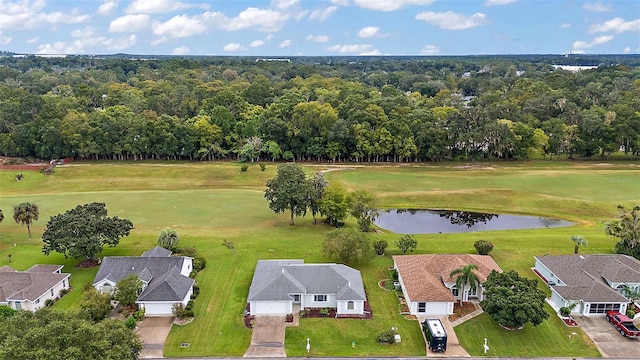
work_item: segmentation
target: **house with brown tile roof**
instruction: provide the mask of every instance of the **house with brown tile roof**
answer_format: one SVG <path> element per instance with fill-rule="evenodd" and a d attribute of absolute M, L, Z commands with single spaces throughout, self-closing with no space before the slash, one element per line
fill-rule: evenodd
<path fill-rule="evenodd" d="M 423 254 L 421 255 L 403 255 L 393 256 L 394 266 L 398 273 L 398 279 L 411 314 L 416 315 L 452 315 L 454 302 L 460 300 L 466 301 L 472 299 L 483 300 L 483 287 L 479 284 L 474 288 L 467 288 L 461 291 L 455 287 L 456 279 L 449 276 L 452 271 L 474 263 L 478 268 L 475 272 L 482 284 L 492 270 L 503 271 L 489 255 L 453 254 Z"/>
<path fill-rule="evenodd" d="M 625 313 L 630 300 L 625 297 L 623 289 L 627 287 L 636 291 L 640 291 L 640 261 L 630 256 L 618 254 L 590 254 L 592 255 L 542 256 L 536 256 L 534 271 L 544 281 L 548 284 L 552 294 L 550 300 L 551 305 L 557 310 L 561 307 L 572 307 L 572 313 L 579 315 L 602 315 L 611 310 L 615 310 Z"/>
<path fill-rule="evenodd" d="M 55 299 L 60 295 L 60 291 L 64 289 L 69 289 L 69 284 L 70 274 L 60 272 L 63 265 L 35 265 L 25 271 L 18 271 L 9 266 L 4 266 L 0 268 L 0 305 L 8 306 L 16 310 L 22 310 L 35 311 L 43 307 L 48 299 Z"/>

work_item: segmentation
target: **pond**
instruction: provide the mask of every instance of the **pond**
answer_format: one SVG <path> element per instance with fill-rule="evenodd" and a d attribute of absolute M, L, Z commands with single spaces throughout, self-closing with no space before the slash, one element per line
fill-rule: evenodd
<path fill-rule="evenodd" d="M 575 223 L 559 219 L 529 216 L 484 213 L 463 211 L 412 209 L 393 209 L 380 211 L 375 223 L 378 227 L 400 234 L 422 234 L 453 233 L 500 230 L 547 228 L 566 227 Z"/>

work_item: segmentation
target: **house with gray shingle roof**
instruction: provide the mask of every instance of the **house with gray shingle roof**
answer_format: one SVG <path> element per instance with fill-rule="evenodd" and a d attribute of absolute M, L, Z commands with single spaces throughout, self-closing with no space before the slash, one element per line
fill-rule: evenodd
<path fill-rule="evenodd" d="M 294 304 L 299 305 L 301 310 L 308 308 L 336 308 L 337 315 L 365 315 L 365 308 L 366 296 L 360 272 L 346 265 L 329 263 L 325 264 L 305 264 L 303 260 L 258 260 L 254 276 L 249 290 L 248 301 L 251 315 L 268 314 L 292 314 Z"/>
<path fill-rule="evenodd" d="M 640 290 L 640 261 L 630 256 L 618 254 L 591 254 L 593 255 L 541 256 L 534 257 L 535 263 L 534 272 L 539 275 L 541 279 L 547 283 L 552 293 L 550 303 L 557 310 L 562 307 L 569 307 L 573 306 L 572 313 L 582 315 L 593 315 L 604 314 L 608 311 L 615 310 L 625 313 L 630 300 L 623 295 L 623 289 L 627 287 L 631 289 Z"/>
<path fill-rule="evenodd" d="M 487 255 L 457 254 L 421 254 L 419 255 L 401 255 L 393 256 L 394 268 L 398 274 L 398 279 L 410 313 L 414 315 L 434 315 L 443 316 L 453 314 L 454 301 L 459 300 L 466 301 L 474 299 L 479 301 L 483 299 L 483 289 L 481 283 L 485 282 L 492 270 L 502 271 L 492 257 Z M 454 270 L 470 264 L 475 264 L 478 268 L 475 272 L 481 282 L 473 288 L 456 289 L 456 279 L 449 275 Z"/>
<path fill-rule="evenodd" d="M 93 286 L 102 293 L 112 293 L 115 289 L 117 282 L 131 274 L 137 275 L 143 283 L 143 288 L 136 302 L 140 308 L 145 309 L 146 316 L 161 316 L 172 315 L 174 305 L 180 303 L 186 306 L 192 295 L 194 282 L 189 276 L 193 269 L 192 258 L 183 256 L 171 256 L 171 252 L 159 246 L 145 252 L 139 257 L 104 257 L 97 274 L 93 282 Z"/>
<path fill-rule="evenodd" d="M 22 310 L 35 311 L 46 306 L 46 301 L 50 299 L 57 299 L 60 295 L 60 291 L 69 289 L 70 274 L 60 272 L 63 265 L 35 265 L 25 271 L 18 271 L 9 266 L 0 267 L 0 305 L 5 305 L 17 310 Z"/>

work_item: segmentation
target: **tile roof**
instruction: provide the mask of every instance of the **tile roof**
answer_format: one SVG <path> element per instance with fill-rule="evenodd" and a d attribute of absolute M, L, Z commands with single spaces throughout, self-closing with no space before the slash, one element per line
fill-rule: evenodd
<path fill-rule="evenodd" d="M 479 267 L 475 272 L 480 280 L 480 282 L 484 282 L 489 274 L 493 270 L 502 271 L 495 261 L 489 255 L 455 254 L 423 254 L 419 255 L 401 255 L 393 256 L 394 263 L 401 277 L 408 295 L 413 302 L 444 302 L 455 301 L 450 289 L 446 287 L 444 283 L 455 283 L 455 279 L 452 279 L 449 275 L 451 271 L 465 266 L 473 263 Z"/>
<path fill-rule="evenodd" d="M 291 300 L 290 294 L 294 293 L 309 294 L 336 294 L 336 300 L 366 300 L 362 279 L 359 271 L 342 264 L 304 264 L 303 260 L 259 260 L 257 265 L 249 292 L 248 301 Z"/>
<path fill-rule="evenodd" d="M 70 274 L 62 273 L 44 272 L 45 269 L 55 269 L 56 272 L 63 267 L 60 265 L 37 265 L 24 272 L 17 271 L 8 266 L 3 266 L 0 270 L 0 302 L 17 301 L 34 301 L 62 281 L 70 277 Z M 35 268 L 43 270 L 43 272 L 33 271 L 28 271 Z"/>

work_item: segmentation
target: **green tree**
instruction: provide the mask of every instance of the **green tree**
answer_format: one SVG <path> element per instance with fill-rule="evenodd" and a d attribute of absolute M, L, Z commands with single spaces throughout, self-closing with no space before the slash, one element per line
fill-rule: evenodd
<path fill-rule="evenodd" d="M 366 232 L 370 231 L 373 223 L 378 216 L 378 212 L 376 206 L 376 199 L 374 195 L 364 190 L 357 190 L 357 191 L 350 193 L 348 198 L 349 208 L 352 216 L 356 218 L 361 231 Z"/>
<path fill-rule="evenodd" d="M 14 207 L 13 216 L 15 222 L 26 226 L 28 230 L 29 239 L 32 239 L 30 228 L 33 222 L 38 220 L 39 216 L 39 209 L 37 205 L 29 202 L 24 202 Z"/>
<path fill-rule="evenodd" d="M 128 307 L 133 306 L 142 290 L 143 284 L 139 277 L 134 274 L 130 274 L 118 281 L 116 285 L 116 289 L 113 298 L 120 303 L 121 306 Z"/>
<path fill-rule="evenodd" d="M 323 197 L 326 189 L 329 184 L 325 179 L 323 173 L 317 173 L 310 180 L 311 189 L 309 203 L 309 208 L 312 214 L 313 223 L 316 224 L 316 214 L 320 212 L 320 208 Z"/>
<path fill-rule="evenodd" d="M 484 240 L 480 239 L 482 240 L 478 240 L 474 243 L 474 247 L 479 255 L 487 255 L 492 251 L 494 246 L 491 242 Z"/>
<path fill-rule="evenodd" d="M 276 177 L 267 181 L 265 193 L 264 197 L 267 199 L 270 209 L 277 213 L 281 213 L 286 211 L 290 211 L 290 225 L 294 225 L 294 216 L 305 216 L 309 203 L 310 194 L 312 190 L 309 182 L 302 168 L 298 165 L 294 163 L 286 163 L 278 166 Z"/>
<path fill-rule="evenodd" d="M 332 184 L 327 187 L 321 200 L 319 209 L 321 214 L 326 217 L 328 223 L 334 227 L 340 227 L 344 225 L 344 220 L 348 214 L 348 206 L 347 199 L 348 195 L 345 189 L 341 185 L 336 183 L 337 184 Z"/>
<path fill-rule="evenodd" d="M 121 237 L 128 236 L 133 226 L 132 222 L 127 219 L 121 219 L 116 216 L 109 218 L 105 203 L 94 203 L 79 205 L 75 208 L 51 217 L 42 236 L 43 242 L 43 251 L 46 256 L 54 251 L 75 259 L 82 259 L 95 260 L 96 255 L 100 253 L 105 245 L 113 247 L 118 245 Z"/>
<path fill-rule="evenodd" d="M 385 251 L 388 246 L 388 242 L 386 240 L 382 239 L 375 241 L 373 244 L 374 249 L 377 255 L 384 255 Z"/>
<path fill-rule="evenodd" d="M 570 238 L 574 244 L 574 254 L 578 254 L 579 252 L 579 247 L 582 246 L 587 246 L 587 241 L 583 236 L 579 235 L 572 235 Z"/>
<path fill-rule="evenodd" d="M 481 305 L 484 311 L 490 315 L 499 325 L 512 329 L 518 329 L 530 322 L 535 326 L 540 324 L 550 316 L 545 308 L 545 301 L 546 295 L 538 287 L 537 280 L 520 277 L 518 273 L 512 270 L 507 272 L 500 273 L 493 270 L 483 285 L 485 299 L 481 301 Z"/>
<path fill-rule="evenodd" d="M 375 257 L 368 234 L 360 232 L 352 228 L 341 228 L 330 231 L 322 245 L 322 252 L 327 257 L 339 260 L 345 264 L 360 263 L 364 263 Z"/>
<path fill-rule="evenodd" d="M 460 303 L 463 303 L 467 296 L 466 288 L 467 284 L 470 290 L 476 287 L 480 282 L 478 277 L 475 272 L 478 268 L 478 266 L 474 264 L 469 264 L 459 268 L 452 270 L 449 275 L 451 278 L 455 278 L 455 287 L 459 290 L 460 298 Z"/>
<path fill-rule="evenodd" d="M 111 298 L 109 294 L 103 294 L 97 291 L 94 287 L 90 287 L 87 291 L 84 292 L 83 297 L 80 303 L 80 312 L 88 319 L 94 322 L 98 322 L 103 320 L 108 317 L 112 309 L 113 309 L 110 302 Z"/>
<path fill-rule="evenodd" d="M 415 235 L 410 234 L 406 234 L 402 236 L 396 241 L 396 244 L 400 250 L 403 255 L 407 253 L 408 252 L 412 252 L 416 249 L 417 245 L 417 241 L 414 236 Z"/>
<path fill-rule="evenodd" d="M 157 245 L 166 249 L 171 250 L 177 246 L 179 239 L 179 235 L 175 229 L 171 228 L 164 228 L 160 233 L 158 237 Z"/>
<path fill-rule="evenodd" d="M 615 246 L 615 252 L 622 254 L 626 254 L 634 257 L 640 260 L 640 205 L 636 205 L 628 212 L 623 205 L 618 205 L 619 215 L 619 219 L 606 223 L 605 227 L 605 231 L 607 235 L 615 237 L 620 240 Z"/>

